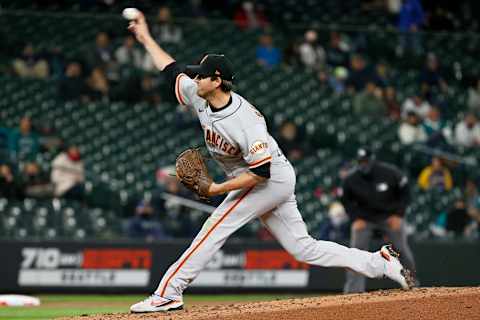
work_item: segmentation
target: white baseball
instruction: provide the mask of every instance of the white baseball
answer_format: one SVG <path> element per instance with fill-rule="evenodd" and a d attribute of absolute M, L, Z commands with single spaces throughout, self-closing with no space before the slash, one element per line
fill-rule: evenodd
<path fill-rule="evenodd" d="M 138 9 L 134 8 L 125 8 L 122 13 L 123 17 L 128 20 L 133 20 L 137 19 L 140 13 L 140 12 Z"/>

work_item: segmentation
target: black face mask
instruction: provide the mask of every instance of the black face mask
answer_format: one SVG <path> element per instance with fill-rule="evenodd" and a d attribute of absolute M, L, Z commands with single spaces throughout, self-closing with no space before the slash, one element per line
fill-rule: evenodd
<path fill-rule="evenodd" d="M 148 221 L 146 220 L 150 220 L 152 219 L 152 215 L 151 214 L 143 213 L 141 215 L 140 213 L 140 218 L 143 220 Z"/>
<path fill-rule="evenodd" d="M 371 174 L 373 166 L 373 161 L 369 161 L 361 163 L 358 164 L 358 168 L 362 175 L 367 176 Z"/>

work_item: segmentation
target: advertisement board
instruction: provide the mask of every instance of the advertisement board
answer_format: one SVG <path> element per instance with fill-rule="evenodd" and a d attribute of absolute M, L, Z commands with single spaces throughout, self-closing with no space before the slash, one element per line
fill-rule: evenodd
<path fill-rule="evenodd" d="M 247 288 L 304 288 L 308 286 L 309 270 L 310 268 L 308 264 L 298 262 L 292 256 L 282 249 L 244 249 L 237 251 L 233 251 L 228 247 L 217 252 L 213 257 L 206 267 L 192 283 L 191 287 L 224 287 Z"/>
<path fill-rule="evenodd" d="M 152 261 L 152 254 L 150 249 L 104 248 L 96 248 L 88 247 L 76 249 L 70 249 L 59 246 L 55 247 L 21 247 L 21 258 L 20 269 L 18 273 L 18 285 L 30 287 L 41 286 L 60 286 L 99 287 L 103 286 L 116 287 L 144 287 L 149 284 Z"/>
<path fill-rule="evenodd" d="M 167 268 L 179 257 L 190 244 L 188 240 L 178 240 L 152 243 L 134 242 L 70 242 L 0 241 L 0 249 L 2 260 L 0 264 L 0 273 L 3 277 L 0 283 L 0 293 L 48 293 L 52 292 L 93 293 L 150 293 L 154 291 Z M 275 242 L 245 241 L 232 240 L 222 247 L 189 286 L 188 293 L 201 292 L 304 291 L 342 291 L 345 272 L 340 268 L 321 268 L 297 261 Z M 480 284 L 480 276 L 477 271 L 480 264 L 480 244 L 473 242 L 422 241 L 411 243 L 418 268 L 417 274 L 423 286 L 453 286 L 476 285 Z M 391 280 L 367 280 L 367 289 L 392 288 L 396 286 Z"/>
<path fill-rule="evenodd" d="M 0 283 L 0 292 L 56 292 L 124 292 L 148 292 L 155 289 L 163 273 L 181 254 L 189 244 L 187 240 L 145 244 L 141 243 L 64 242 L 0 242 L 0 250 L 8 257 L 7 262 L 0 266 L 0 271 L 4 274 L 8 274 L 8 280 Z M 228 244 L 215 254 L 212 259 L 191 285 L 191 291 L 225 289 L 266 289 L 289 288 L 304 289 L 308 287 L 311 269 L 309 265 L 297 261 L 275 243 L 248 242 Z"/>

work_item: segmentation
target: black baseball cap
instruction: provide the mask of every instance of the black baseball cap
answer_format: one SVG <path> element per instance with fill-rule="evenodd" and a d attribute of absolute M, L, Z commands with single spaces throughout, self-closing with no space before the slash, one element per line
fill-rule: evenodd
<path fill-rule="evenodd" d="M 229 81 L 233 81 L 234 77 L 233 70 L 233 66 L 231 62 L 224 55 L 220 54 L 207 54 L 202 60 L 199 65 L 187 65 L 186 69 L 190 71 L 196 75 L 207 76 L 217 76 L 224 80 Z"/>

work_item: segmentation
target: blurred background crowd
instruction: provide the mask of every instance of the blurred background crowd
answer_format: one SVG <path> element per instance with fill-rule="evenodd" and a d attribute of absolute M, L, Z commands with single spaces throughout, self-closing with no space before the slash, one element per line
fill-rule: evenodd
<path fill-rule="evenodd" d="M 266 115 L 271 129 L 284 152 L 295 165 L 298 175 L 297 194 L 302 213 L 311 233 L 322 239 L 348 240 L 348 216 L 339 200 L 342 181 L 355 167 L 354 152 L 359 146 L 369 146 L 380 160 L 391 162 L 401 168 L 410 178 L 411 203 L 406 214 L 410 235 L 421 238 L 438 237 L 457 237 L 478 238 L 480 207 L 478 158 L 480 154 L 480 67 L 478 60 L 480 41 L 478 21 L 474 15 L 480 5 L 474 1 L 395 0 L 301 1 L 249 1 L 231 0 L 149 1 L 134 2 L 147 16 L 155 39 L 183 64 L 199 60 L 205 52 L 222 52 L 228 55 L 238 71 L 236 90 L 247 97 Z M 0 225 L 3 235 L 27 238 L 89 237 L 110 238 L 125 237 L 155 239 L 190 237 L 196 233 L 209 210 L 222 200 L 214 198 L 210 204 L 201 204 L 176 181 L 172 167 L 176 154 L 186 147 L 203 143 L 196 119 L 190 110 L 181 107 L 146 53 L 128 33 L 119 12 L 131 2 L 118 0 L 53 1 L 0 1 L 0 16 L 4 22 L 0 30 Z M 272 238 L 259 224 L 255 223 L 241 230 L 236 236 L 263 239 Z M 213 171 L 218 180 L 222 173 Z"/>

